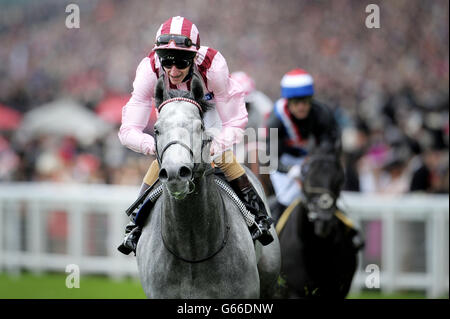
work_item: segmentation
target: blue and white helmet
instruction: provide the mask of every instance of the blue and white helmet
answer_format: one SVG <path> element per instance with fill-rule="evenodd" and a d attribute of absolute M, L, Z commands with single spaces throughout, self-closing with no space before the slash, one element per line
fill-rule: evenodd
<path fill-rule="evenodd" d="M 314 82 L 312 76 L 302 69 L 297 68 L 290 71 L 284 75 L 281 81 L 281 97 L 289 99 L 290 98 L 298 98 L 312 96 L 314 93 Z"/>

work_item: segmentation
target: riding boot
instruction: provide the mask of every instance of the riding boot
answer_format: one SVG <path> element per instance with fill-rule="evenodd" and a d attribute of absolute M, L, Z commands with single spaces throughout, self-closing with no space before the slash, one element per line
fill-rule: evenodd
<path fill-rule="evenodd" d="M 246 207 L 255 217 L 255 223 L 249 227 L 253 240 L 259 240 L 263 246 L 270 244 L 274 239 L 270 231 L 270 226 L 273 222 L 273 219 L 267 213 L 264 203 L 248 179 L 247 175 L 243 173 L 243 175 L 231 181 L 230 184 L 239 197 L 243 202 Z"/>
<path fill-rule="evenodd" d="M 125 230 L 125 236 L 122 243 L 118 248 L 120 252 L 126 255 L 130 254 L 132 251 L 136 256 L 136 249 L 138 241 L 142 231 L 142 227 L 136 225 L 135 220 L 137 213 L 135 209 L 129 216 L 131 221 L 126 225 Z M 140 198 L 144 193 L 150 186 L 144 182 L 142 185 L 139 194 Z"/>

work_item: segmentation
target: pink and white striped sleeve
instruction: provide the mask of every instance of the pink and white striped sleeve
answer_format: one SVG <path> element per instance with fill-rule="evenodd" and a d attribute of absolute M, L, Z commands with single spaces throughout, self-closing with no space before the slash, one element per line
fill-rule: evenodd
<path fill-rule="evenodd" d="M 147 125 L 151 114 L 152 102 L 154 89 L 157 78 L 156 74 L 152 70 L 149 57 L 145 57 L 140 63 L 137 69 L 135 79 L 133 83 L 133 91 L 130 99 L 122 110 L 122 123 L 118 135 L 121 143 L 132 150 L 146 155 L 155 153 L 155 144 L 154 139 L 151 135 L 143 133 L 143 131 Z"/>
<path fill-rule="evenodd" d="M 238 82 L 230 78 L 229 71 L 226 61 L 219 51 L 217 52 L 207 73 L 208 87 L 214 93 L 214 97 L 216 104 L 216 109 L 222 122 L 222 130 L 214 137 L 211 148 L 214 155 L 218 155 L 224 151 L 231 148 L 233 144 L 239 143 L 241 141 L 245 127 L 248 121 L 248 115 L 245 104 L 244 95 L 244 91 Z"/>

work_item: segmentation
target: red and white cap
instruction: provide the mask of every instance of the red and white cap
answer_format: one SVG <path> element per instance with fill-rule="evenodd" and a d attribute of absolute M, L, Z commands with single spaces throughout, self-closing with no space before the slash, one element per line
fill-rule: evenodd
<path fill-rule="evenodd" d="M 255 90 L 255 83 L 253 79 L 246 73 L 242 71 L 235 71 L 237 72 L 233 72 L 230 76 L 231 78 L 239 83 L 243 89 L 245 95 L 247 96 Z"/>
<path fill-rule="evenodd" d="M 200 39 L 198 30 L 195 24 L 194 24 L 189 20 L 181 16 L 177 16 L 170 18 L 161 25 L 157 32 L 155 40 L 156 41 L 160 35 L 168 34 L 175 35 L 182 35 L 188 37 L 192 41 L 193 45 L 189 48 L 178 46 L 172 41 L 167 44 L 157 46 L 156 43 L 152 50 L 153 51 L 161 49 L 172 49 L 188 51 L 197 52 L 200 47 Z"/>

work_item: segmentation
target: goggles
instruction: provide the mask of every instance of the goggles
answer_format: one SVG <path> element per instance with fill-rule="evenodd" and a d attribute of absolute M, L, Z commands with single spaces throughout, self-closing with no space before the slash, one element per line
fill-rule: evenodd
<path fill-rule="evenodd" d="M 158 37 L 156 41 L 156 45 L 159 46 L 164 45 L 168 45 L 170 41 L 174 41 L 175 45 L 179 47 L 190 48 L 193 44 L 192 40 L 186 36 L 180 35 L 167 34 L 163 34 Z"/>
<path fill-rule="evenodd" d="M 192 58 L 188 60 L 179 58 L 169 57 L 164 57 L 166 58 L 161 58 L 160 61 L 161 65 L 165 68 L 170 68 L 174 65 L 175 65 L 177 69 L 184 69 L 190 66 L 193 62 Z"/>

